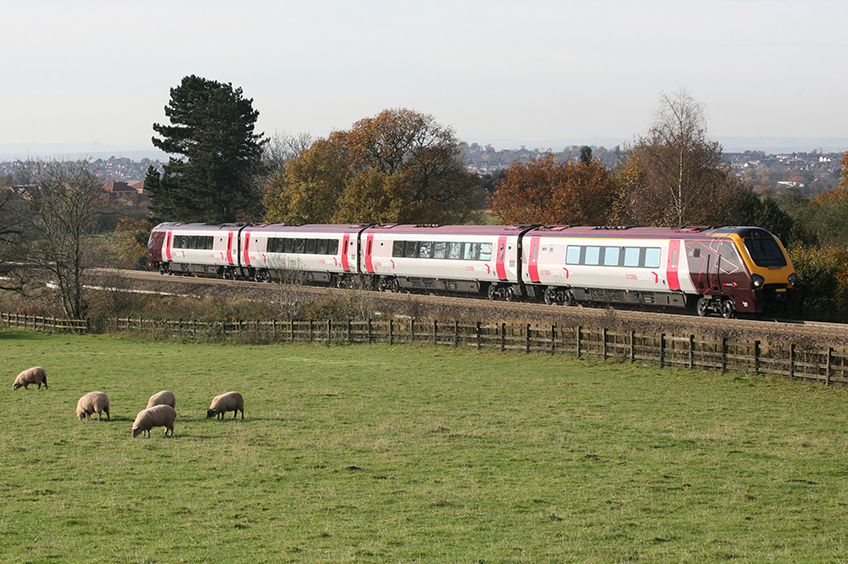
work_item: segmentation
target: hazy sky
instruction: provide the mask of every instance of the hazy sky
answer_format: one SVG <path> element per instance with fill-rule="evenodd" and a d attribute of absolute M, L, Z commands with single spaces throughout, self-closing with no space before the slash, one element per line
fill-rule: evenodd
<path fill-rule="evenodd" d="M 848 150 L 848 111 L 845 71 L 848 66 L 848 3 L 844 0 L 663 0 L 527 1 L 309 0 L 184 1 L 0 0 L 3 21 L 0 65 L 0 152 L 28 151 L 47 144 L 151 150 L 152 123 L 164 123 L 170 89 L 189 73 L 241 87 L 259 113 L 258 131 L 322 136 L 386 109 L 404 107 L 433 116 L 440 125 L 453 127 L 458 139 L 509 147 L 562 149 L 555 143 L 615 145 L 647 132 L 661 94 L 684 88 L 705 107 L 710 137 L 831 138 Z"/>

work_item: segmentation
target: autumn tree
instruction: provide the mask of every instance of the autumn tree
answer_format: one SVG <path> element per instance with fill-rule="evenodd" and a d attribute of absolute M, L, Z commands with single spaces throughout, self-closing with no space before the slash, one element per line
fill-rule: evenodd
<path fill-rule="evenodd" d="M 721 146 L 707 138 L 705 118 L 702 105 L 695 102 L 684 88 L 672 94 L 661 93 L 659 106 L 652 125 L 647 135 L 639 139 L 627 153 L 625 160 L 618 172 L 621 181 L 624 206 L 619 210 L 625 222 L 642 224 L 672 226 L 711 223 L 728 203 L 727 197 L 734 192 L 729 167 L 723 162 Z"/>
<path fill-rule="evenodd" d="M 267 219 L 272 221 L 303 222 L 331 221 L 344 223 L 377 222 L 460 223 L 466 221 L 477 208 L 481 199 L 480 181 L 477 176 L 467 172 L 459 144 L 452 129 L 441 126 L 430 116 L 405 109 L 393 109 L 359 121 L 350 130 L 332 132 L 328 138 L 319 140 L 286 166 L 285 174 L 275 176 L 267 187 L 264 202 L 268 210 Z"/>
<path fill-rule="evenodd" d="M 558 162 L 554 154 L 549 153 L 531 162 L 524 163 L 518 162 L 512 164 L 506 171 L 504 179 L 500 182 L 492 200 L 492 210 L 502 223 L 566 224 L 602 225 L 608 223 L 616 193 L 615 184 L 610 173 L 600 161 L 593 159 L 583 162 Z"/>
<path fill-rule="evenodd" d="M 261 211 L 261 195 L 254 181 L 262 157 L 263 134 L 255 134 L 254 129 L 259 112 L 253 109 L 252 99 L 244 99 L 242 89 L 193 75 L 184 77 L 180 85 L 170 90 L 171 99 L 164 109 L 171 125 L 153 124 L 154 131 L 162 137 L 152 137 L 154 146 L 172 155 L 161 176 L 152 168 L 148 170 L 145 185 L 150 194 L 152 214 L 159 220 L 194 221 L 220 223 L 255 218 Z"/>

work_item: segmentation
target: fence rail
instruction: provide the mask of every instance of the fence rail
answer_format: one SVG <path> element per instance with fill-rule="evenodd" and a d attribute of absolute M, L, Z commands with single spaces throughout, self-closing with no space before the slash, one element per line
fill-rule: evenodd
<path fill-rule="evenodd" d="M 658 334 L 594 327 L 549 324 L 495 323 L 403 319 L 352 321 L 241 321 L 207 322 L 191 320 L 157 320 L 137 318 L 115 318 L 112 328 L 119 332 L 138 332 L 160 338 L 184 337 L 202 339 L 260 339 L 266 342 L 308 342 L 350 344 L 379 343 L 392 345 L 417 344 L 482 349 L 488 349 L 609 358 L 658 364 L 662 367 L 715 371 L 734 371 L 834 384 L 848 384 L 848 351 L 759 341 L 716 339 L 690 334 Z M 75 320 L 0 312 L 0 326 L 7 328 L 63 332 L 87 332 L 90 328 L 87 320 Z"/>
<path fill-rule="evenodd" d="M 12 329 L 24 329 L 59 332 L 87 332 L 89 328 L 87 320 L 81 320 L 65 319 L 43 316 L 0 312 L 0 326 Z"/>
<path fill-rule="evenodd" d="M 116 318 L 114 328 L 119 331 L 134 331 L 164 337 L 182 336 L 195 337 L 258 337 L 270 342 L 379 343 L 394 345 L 410 344 L 518 351 L 609 358 L 658 364 L 662 367 L 715 371 L 733 371 L 785 377 L 831 384 L 848 384 L 848 352 L 831 348 L 824 349 L 758 341 L 716 339 L 690 334 L 653 334 L 634 331 L 580 326 L 560 326 L 556 324 L 493 323 L 404 319 L 353 321 L 260 321 L 204 322 L 188 320 L 168 321 L 127 318 Z"/>

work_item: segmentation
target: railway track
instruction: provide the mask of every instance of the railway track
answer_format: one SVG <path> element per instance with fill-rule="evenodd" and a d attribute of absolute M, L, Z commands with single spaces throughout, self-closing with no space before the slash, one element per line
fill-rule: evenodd
<path fill-rule="evenodd" d="M 848 325 L 800 320 L 705 317 L 699 317 L 693 313 L 626 309 L 613 309 L 606 307 L 547 305 L 539 303 L 491 301 L 479 298 L 437 295 L 377 292 L 330 288 L 314 286 L 288 286 L 264 282 L 238 281 L 188 276 L 163 276 L 157 272 L 109 269 L 93 269 L 89 272 L 97 278 L 102 286 L 138 289 L 178 295 L 207 295 L 221 290 L 231 296 L 274 301 L 284 299 L 294 291 L 299 295 L 315 297 L 364 295 L 369 299 L 408 306 L 412 303 L 431 308 L 460 311 L 465 315 L 473 314 L 486 319 L 525 319 L 529 322 L 552 322 L 573 325 L 592 322 L 596 323 L 638 326 L 643 325 L 657 326 L 670 332 L 704 332 L 745 335 L 753 339 L 763 336 L 839 344 L 848 344 Z"/>

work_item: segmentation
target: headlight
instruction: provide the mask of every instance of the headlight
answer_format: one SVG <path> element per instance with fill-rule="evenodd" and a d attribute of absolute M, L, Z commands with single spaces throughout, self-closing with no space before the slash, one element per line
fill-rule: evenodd
<path fill-rule="evenodd" d="M 797 282 L 797 278 L 796 273 L 793 273 L 788 276 L 788 281 L 790 285 L 790 286 L 794 288 Z"/>
<path fill-rule="evenodd" d="M 761 288 L 763 285 L 765 281 L 764 277 L 758 274 L 753 274 L 752 277 L 752 281 L 755 288 Z"/>

